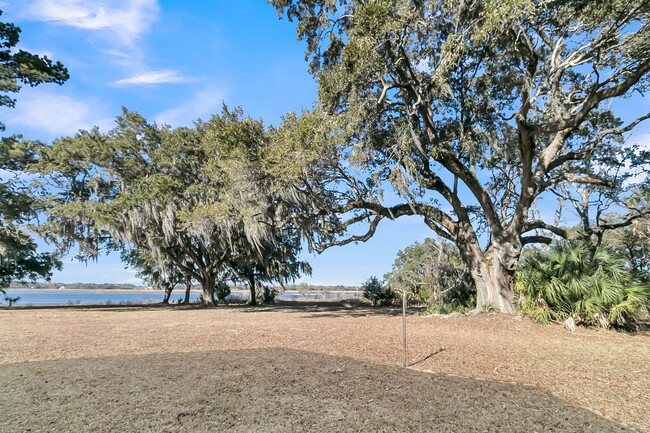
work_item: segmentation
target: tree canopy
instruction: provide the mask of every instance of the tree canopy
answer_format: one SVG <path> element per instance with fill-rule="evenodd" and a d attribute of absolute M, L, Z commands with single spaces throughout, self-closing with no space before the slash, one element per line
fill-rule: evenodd
<path fill-rule="evenodd" d="M 157 258 L 152 255 L 150 251 L 141 247 L 125 249 L 120 254 L 122 262 L 136 271 L 136 276 L 152 286 L 161 287 L 164 291 L 164 295 L 162 303 L 168 304 L 173 290 L 179 283 L 186 282 L 191 291 L 191 278 L 182 273 L 178 266 L 173 262 L 165 258 Z M 189 303 L 189 292 L 186 297 L 185 303 Z M 187 260 L 189 266 L 191 266 L 191 261 Z"/>
<path fill-rule="evenodd" d="M 25 224 L 35 215 L 37 206 L 34 197 L 28 194 L 20 175 L 26 164 L 33 156 L 30 150 L 32 146 L 20 137 L 4 137 L 0 143 L 0 291 L 7 287 L 12 280 L 44 278 L 49 278 L 54 267 L 60 266 L 58 259 L 52 254 L 37 252 L 37 245 L 25 228 Z M 11 94 L 17 93 L 23 85 L 36 86 L 43 83 L 54 83 L 61 84 L 69 78 L 67 69 L 59 62 L 53 62 L 46 56 L 41 56 L 24 51 L 15 49 L 19 41 L 21 29 L 13 24 L 0 21 L 0 106 L 15 107 L 16 101 Z M 5 131 L 5 124 L 0 120 L 0 130 Z"/>
<path fill-rule="evenodd" d="M 381 220 L 418 214 L 437 235 L 456 244 L 477 288 L 477 308 L 491 304 L 503 312 L 513 312 L 513 278 L 523 244 L 549 241 L 566 233 L 538 214 L 538 198 L 579 185 L 597 189 L 615 204 L 624 202 L 625 167 L 647 163 L 647 156 L 625 143 L 626 134 L 649 117 L 650 113 L 638 113 L 631 119 L 620 119 L 615 111 L 616 101 L 647 90 L 650 67 L 649 2 L 582 0 L 498 0 L 387 0 L 271 0 L 281 14 L 297 22 L 298 36 L 307 42 L 307 57 L 319 84 L 319 108 L 285 124 L 286 132 L 308 149 L 321 146 L 320 173 L 314 179 L 304 178 L 305 188 L 326 197 L 317 215 L 330 212 L 326 235 L 315 240 L 318 248 L 370 239 Z M 637 209 L 610 224 L 620 224 L 648 211 Z M 362 234 L 353 229 L 360 224 L 368 225 Z"/>
<path fill-rule="evenodd" d="M 446 312 L 465 308 L 474 303 L 475 288 L 467 268 L 460 256 L 457 248 L 452 244 L 445 241 L 438 242 L 428 237 L 421 243 L 417 242 L 398 252 L 391 271 L 384 276 L 390 286 L 411 292 L 421 302 L 429 304 L 429 311 Z"/>
<path fill-rule="evenodd" d="M 602 239 L 613 248 L 620 256 L 624 257 L 631 269 L 650 282 L 650 215 L 646 214 L 641 217 L 630 220 L 628 224 L 615 230 L 605 232 Z M 635 193 L 632 201 L 629 205 L 647 209 L 650 198 L 650 190 L 646 181 L 646 185 L 640 185 L 635 188 Z"/>
<path fill-rule="evenodd" d="M 207 121 L 197 121 L 193 127 L 174 128 L 149 123 L 139 114 L 125 110 L 116 120 L 117 126 L 106 134 L 94 129 L 56 140 L 52 145 L 41 147 L 38 162 L 31 168 L 44 177 L 44 194 L 50 198 L 49 219 L 40 229 L 65 251 L 79 243 L 83 254 L 96 256 L 102 248 L 114 249 L 133 248 L 149 255 L 148 264 L 169 275 L 179 273 L 202 284 L 204 302 L 214 301 L 215 284 L 238 275 L 260 280 L 284 283 L 309 270 L 308 265 L 297 258 L 300 247 L 300 233 L 288 218 L 294 211 L 295 190 L 282 182 L 282 177 L 267 156 L 273 152 L 263 122 L 244 117 L 241 109 L 229 110 L 225 106 L 223 112 Z"/>

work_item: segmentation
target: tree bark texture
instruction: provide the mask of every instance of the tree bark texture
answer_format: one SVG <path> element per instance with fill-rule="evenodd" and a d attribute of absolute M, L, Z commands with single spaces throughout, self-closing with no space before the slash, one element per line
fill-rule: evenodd
<path fill-rule="evenodd" d="M 214 298 L 215 288 L 216 284 L 214 278 L 209 278 L 202 282 L 202 299 L 201 304 L 205 306 L 216 305 L 216 302 Z"/>
<path fill-rule="evenodd" d="M 183 304 L 189 304 L 190 302 L 190 293 L 192 286 L 192 282 L 191 278 L 187 278 L 186 281 L 186 286 L 185 295 L 184 297 Z"/>
<path fill-rule="evenodd" d="M 169 300 L 173 290 L 173 286 L 169 285 L 165 285 L 164 290 L 164 297 L 162 303 L 164 304 L 168 304 L 169 302 Z"/>
<path fill-rule="evenodd" d="M 492 243 L 486 251 L 482 252 L 477 246 L 462 256 L 468 265 L 477 290 L 476 311 L 480 311 L 489 308 L 493 308 L 503 313 L 512 314 L 516 312 L 514 304 L 514 275 L 517 268 L 521 247 L 518 242 L 513 242 L 506 240 L 500 240 Z"/>
<path fill-rule="evenodd" d="M 256 284 L 255 279 L 252 275 L 250 278 L 249 276 L 249 285 L 250 295 L 249 304 L 251 305 L 255 305 L 257 304 L 256 293 Z"/>
<path fill-rule="evenodd" d="M 507 269 L 500 263 L 488 259 L 471 273 L 477 289 L 477 302 L 476 310 L 482 310 L 488 308 L 494 308 L 503 313 L 511 314 L 515 314 L 514 301 L 513 276 L 513 272 Z"/>

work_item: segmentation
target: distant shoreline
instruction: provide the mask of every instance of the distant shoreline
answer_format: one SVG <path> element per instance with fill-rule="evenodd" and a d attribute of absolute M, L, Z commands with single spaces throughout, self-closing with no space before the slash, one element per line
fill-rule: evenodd
<path fill-rule="evenodd" d="M 35 306 L 98 305 L 147 305 L 161 303 L 164 297 L 164 291 L 149 289 L 129 290 L 75 289 L 65 290 L 48 288 L 50 289 L 11 289 L 7 291 L 6 299 L 12 301 L 7 308 L 15 306 L 30 308 Z M 276 300 L 335 299 L 339 300 L 360 298 L 364 293 L 357 291 L 301 291 L 290 290 L 286 291 L 279 291 L 276 296 Z M 249 290 L 236 289 L 231 291 L 228 301 L 236 303 L 246 301 L 250 296 Z M 172 304 L 183 302 L 185 295 L 185 290 L 174 290 L 167 301 Z M 201 299 L 202 291 L 196 288 L 190 292 L 190 303 L 196 303 Z M 0 300 L 0 308 L 4 306 Z"/>
<path fill-rule="evenodd" d="M 116 288 L 112 289 L 95 288 L 93 289 L 83 288 L 63 289 L 47 288 L 11 287 L 4 290 L 21 290 L 48 291 L 56 292 L 64 290 L 69 291 L 84 291 L 107 292 L 163 292 L 163 289 L 155 288 L 149 289 L 145 288 L 125 289 Z M 324 289 L 314 290 L 303 290 L 288 289 L 279 291 L 282 293 L 295 294 L 305 294 L 322 293 L 322 292 L 335 294 L 336 293 L 341 293 L 360 292 L 362 289 L 346 289 L 342 290 L 338 289 L 334 289 L 328 290 Z M 248 293 L 250 289 L 244 288 L 234 288 L 230 291 L 233 293 Z M 184 292 L 186 288 L 177 287 L 172 291 L 175 293 Z M 192 293 L 200 293 L 203 291 L 198 287 L 193 287 L 191 290 Z"/>
<path fill-rule="evenodd" d="M 104 283 L 100 284 L 90 283 L 12 283 L 6 290 L 82 290 L 105 291 L 158 291 L 163 292 L 162 288 L 155 287 L 139 286 L 127 284 L 118 284 Z M 312 292 L 352 292 L 361 291 L 362 287 L 337 285 L 331 286 L 309 285 L 287 285 L 284 290 L 280 287 L 276 287 L 279 291 L 284 292 L 309 293 Z M 230 287 L 232 291 L 249 291 L 246 286 L 235 285 Z M 185 291 L 185 286 L 180 285 L 175 287 L 174 291 Z M 191 291 L 201 291 L 200 286 L 194 285 Z"/>

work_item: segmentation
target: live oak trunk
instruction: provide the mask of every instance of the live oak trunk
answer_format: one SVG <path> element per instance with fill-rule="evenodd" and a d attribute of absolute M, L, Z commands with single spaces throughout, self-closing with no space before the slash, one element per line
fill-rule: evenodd
<path fill-rule="evenodd" d="M 214 278 L 209 278 L 202 282 L 202 296 L 201 305 L 207 306 L 216 305 L 216 302 L 214 298 L 215 288 L 216 286 Z"/>
<path fill-rule="evenodd" d="M 164 297 L 162 303 L 164 304 L 168 304 L 169 302 L 169 300 L 173 290 L 173 286 L 169 285 L 165 285 L 164 290 Z"/>
<path fill-rule="evenodd" d="M 187 278 L 189 279 L 186 279 L 186 285 L 185 294 L 183 302 L 183 304 L 189 304 L 190 300 L 190 293 L 192 286 L 192 282 L 191 278 Z"/>
<path fill-rule="evenodd" d="M 475 250 L 466 254 L 466 262 L 469 266 L 472 278 L 476 287 L 477 293 L 476 312 L 485 309 L 494 309 L 507 314 L 515 314 L 514 299 L 514 276 L 517 266 L 520 249 L 516 243 L 494 243 L 484 252 Z"/>
<path fill-rule="evenodd" d="M 251 276 L 250 278 L 249 276 L 249 285 L 250 295 L 249 304 L 251 305 L 255 305 L 257 304 L 256 293 L 256 285 L 255 278 Z"/>
<path fill-rule="evenodd" d="M 488 260 L 480 264 L 479 267 L 472 272 L 472 277 L 475 283 L 477 291 L 477 310 L 493 308 L 503 313 L 512 314 L 515 312 L 514 303 L 513 276 L 513 272 L 503 266 L 499 261 Z"/>

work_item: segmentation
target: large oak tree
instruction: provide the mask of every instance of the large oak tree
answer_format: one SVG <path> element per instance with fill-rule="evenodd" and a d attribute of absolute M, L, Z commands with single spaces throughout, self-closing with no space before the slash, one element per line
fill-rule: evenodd
<path fill-rule="evenodd" d="M 647 89 L 650 66 L 649 1 L 612 0 L 270 0 L 279 13 L 297 22 L 298 36 L 307 42 L 307 56 L 319 86 L 319 108 L 285 124 L 286 135 L 309 149 L 318 144 L 329 161 L 321 157 L 319 176 L 306 180 L 305 190 L 328 193 L 317 214 L 334 213 L 322 226 L 328 234 L 315 239 L 315 249 L 370 239 L 382 219 L 418 214 L 438 236 L 456 243 L 477 287 L 477 309 L 490 304 L 505 313 L 513 312 L 513 278 L 523 244 L 546 241 L 562 231 L 536 212 L 537 200 L 567 182 L 609 189 L 623 201 L 615 168 L 639 160 L 624 142 L 625 135 L 650 115 L 640 111 L 624 121 L 615 114 L 620 100 Z M 362 235 L 350 230 L 363 223 L 368 224 Z M 385 192 L 389 185 L 396 195 Z"/>
<path fill-rule="evenodd" d="M 299 233 L 293 227 L 289 216 L 294 213 L 291 189 L 283 186 L 281 173 L 277 172 L 267 154 L 270 149 L 269 134 L 261 122 L 243 116 L 242 111 L 225 109 L 205 122 L 197 121 L 193 127 L 171 128 L 150 123 L 139 114 L 125 110 L 117 119 L 117 126 L 106 134 L 94 129 L 56 140 L 52 145 L 41 147 L 38 160 L 31 168 L 42 176 L 43 194 L 49 198 L 48 220 L 39 228 L 65 251 L 79 243 L 83 254 L 95 257 L 104 246 L 110 249 L 133 248 L 149 256 L 148 265 L 152 271 L 168 275 L 183 275 L 198 282 L 203 287 L 203 303 L 213 303 L 216 285 L 235 274 L 246 275 L 249 280 L 282 282 L 310 269 L 296 258 L 300 248 Z"/>

